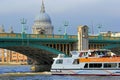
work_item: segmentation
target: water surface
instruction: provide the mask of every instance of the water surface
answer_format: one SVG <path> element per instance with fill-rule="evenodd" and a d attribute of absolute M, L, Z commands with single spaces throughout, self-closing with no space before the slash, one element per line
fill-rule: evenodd
<path fill-rule="evenodd" d="M 120 76 L 65 76 L 51 75 L 35 75 L 27 76 L 29 75 L 25 76 L 27 75 L 23 76 L 11 76 L 7 75 L 9 76 L 0 76 L 0 80 L 120 80 Z M 20 72 L 25 73 L 27 72 L 32 73 L 31 69 L 30 71 L 30 66 L 24 65 L 10 66 L 5 66 L 7 65 L 3 66 L 0 66 L 0 74 L 11 73 L 19 73 L 17 72 L 22 73 Z"/>

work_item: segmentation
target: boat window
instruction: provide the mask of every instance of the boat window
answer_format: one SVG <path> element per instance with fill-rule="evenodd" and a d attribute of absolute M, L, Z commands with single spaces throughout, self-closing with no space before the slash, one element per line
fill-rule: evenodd
<path fill-rule="evenodd" d="M 85 51 L 84 56 L 87 56 L 88 52 L 86 52 Z"/>
<path fill-rule="evenodd" d="M 96 51 L 98 55 L 106 56 L 107 52 L 108 51 Z"/>
<path fill-rule="evenodd" d="M 82 51 L 79 55 L 79 57 L 82 57 L 83 56 L 83 52 Z"/>
<path fill-rule="evenodd" d="M 89 68 L 101 68 L 102 67 L 102 63 L 90 63 L 89 66 Z"/>
<path fill-rule="evenodd" d="M 84 68 L 88 68 L 88 63 L 86 63 L 84 67 Z"/>
<path fill-rule="evenodd" d="M 63 60 L 62 59 L 58 59 L 56 62 L 56 64 L 62 64 L 63 62 Z"/>
<path fill-rule="evenodd" d="M 79 59 L 74 59 L 73 64 L 79 64 Z"/>
<path fill-rule="evenodd" d="M 99 55 L 103 55 L 104 53 L 100 51 L 95 52 Z"/>
<path fill-rule="evenodd" d="M 96 54 L 101 55 L 101 52 L 99 51 L 96 52 L 98 53 Z"/>
<path fill-rule="evenodd" d="M 105 57 L 107 53 L 107 51 L 102 51 L 102 53 Z"/>
<path fill-rule="evenodd" d="M 116 68 L 117 67 L 117 63 L 104 63 L 104 68 Z"/>
<path fill-rule="evenodd" d="M 79 56 L 79 57 L 86 56 L 87 56 L 87 52 L 81 52 Z"/>
<path fill-rule="evenodd" d="M 91 52 L 91 56 L 90 54 L 89 57 L 95 57 L 95 52 Z"/>

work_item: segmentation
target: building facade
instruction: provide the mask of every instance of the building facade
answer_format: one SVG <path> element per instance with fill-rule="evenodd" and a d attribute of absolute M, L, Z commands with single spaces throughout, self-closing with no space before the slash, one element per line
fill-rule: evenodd
<path fill-rule="evenodd" d="M 113 32 L 110 31 L 106 32 L 100 32 L 100 35 L 105 36 L 116 37 L 120 37 L 120 32 Z"/>
<path fill-rule="evenodd" d="M 4 49 L 0 49 L 0 64 L 28 64 L 28 57 L 24 55 L 17 52 Z"/>

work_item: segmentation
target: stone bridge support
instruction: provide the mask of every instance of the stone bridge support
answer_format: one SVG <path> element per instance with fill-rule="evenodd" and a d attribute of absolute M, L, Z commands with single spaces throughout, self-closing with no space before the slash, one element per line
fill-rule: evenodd
<path fill-rule="evenodd" d="M 85 26 L 79 26 L 78 29 L 78 51 L 83 50 L 88 50 L 88 28 L 85 24 Z"/>

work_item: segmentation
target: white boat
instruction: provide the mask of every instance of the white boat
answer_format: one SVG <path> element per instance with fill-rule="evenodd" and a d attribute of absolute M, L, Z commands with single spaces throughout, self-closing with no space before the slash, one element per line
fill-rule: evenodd
<path fill-rule="evenodd" d="M 67 57 L 63 54 L 59 54 L 58 57 L 54 58 L 53 57 L 54 61 L 51 68 L 51 73 L 54 75 L 72 75 L 89 76 L 120 76 L 120 56 L 118 56 L 114 53 L 109 50 L 103 49 L 98 49 L 96 50 L 79 51 L 72 51 L 70 52 L 72 56 L 71 57 Z"/>

